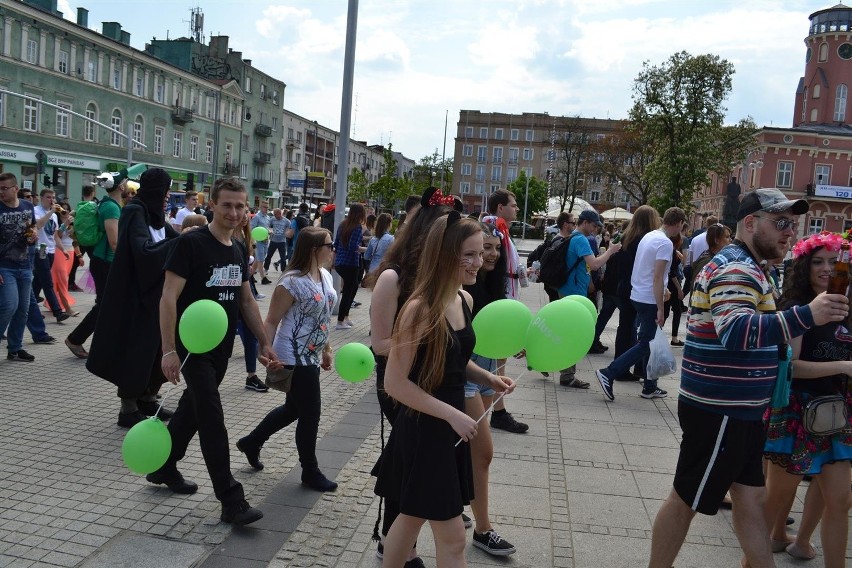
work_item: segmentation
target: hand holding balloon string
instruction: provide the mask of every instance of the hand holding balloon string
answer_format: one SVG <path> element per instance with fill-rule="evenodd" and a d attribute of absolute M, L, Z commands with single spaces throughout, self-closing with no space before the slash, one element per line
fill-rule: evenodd
<path fill-rule="evenodd" d="M 505 390 L 493 401 L 480 417 L 476 420 L 476 424 L 479 424 L 483 419 L 486 416 L 490 413 L 498 402 L 507 394 L 508 394 L 509 390 Z M 520 374 L 516 380 L 516 382 L 522 378 L 528 371 L 530 369 L 526 369 Z M 459 439 L 455 445 L 456 448 L 464 439 Z M 503 367 L 501 366 L 498 371 Z"/>

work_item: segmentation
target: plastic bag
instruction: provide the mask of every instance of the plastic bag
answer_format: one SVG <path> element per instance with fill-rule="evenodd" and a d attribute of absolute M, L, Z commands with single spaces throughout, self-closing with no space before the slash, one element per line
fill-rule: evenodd
<path fill-rule="evenodd" d="M 677 363 L 665 333 L 661 327 L 658 327 L 654 338 L 649 345 L 650 349 L 650 354 L 647 367 L 647 379 L 652 380 L 656 380 L 661 377 L 675 373 L 677 369 Z"/>

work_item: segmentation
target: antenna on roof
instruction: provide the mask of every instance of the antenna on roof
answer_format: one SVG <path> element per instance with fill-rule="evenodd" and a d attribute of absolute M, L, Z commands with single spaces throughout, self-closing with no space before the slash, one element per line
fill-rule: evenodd
<path fill-rule="evenodd" d="M 204 26 L 204 17 L 200 6 L 190 9 L 191 15 L 189 23 L 189 30 L 190 36 L 195 42 L 204 43 L 204 36 L 203 32 Z"/>

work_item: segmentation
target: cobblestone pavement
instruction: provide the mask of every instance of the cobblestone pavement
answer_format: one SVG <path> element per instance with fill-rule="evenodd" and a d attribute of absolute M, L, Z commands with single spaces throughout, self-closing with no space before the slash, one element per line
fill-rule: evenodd
<path fill-rule="evenodd" d="M 32 345 L 27 334 L 24 348 L 36 355 L 35 363 L 0 361 L 0 566 L 272 566 L 380 566 L 371 537 L 378 507 L 369 473 L 381 446 L 373 382 L 350 385 L 332 373 L 322 373 L 323 409 L 318 449 L 320 466 L 340 483 L 337 493 L 320 495 L 301 488 L 292 427 L 272 438 L 263 449 L 264 471 L 252 471 L 232 444 L 283 399 L 278 393 L 258 393 L 244 389 L 244 363 L 239 340 L 221 391 L 232 448 L 232 467 L 252 503 L 263 509 L 267 516 L 254 528 L 234 529 L 222 522 L 196 439 L 181 464 L 183 475 L 200 483 L 198 494 L 180 498 L 128 471 L 121 463 L 120 446 L 125 431 L 115 425 L 119 403 L 113 386 L 89 374 L 62 343 L 79 318 L 56 325 L 50 317 L 47 331 L 59 339 L 54 346 Z M 675 396 L 649 402 L 638 397 L 639 385 L 617 383 L 615 403 L 605 402 L 592 371 L 607 364 L 611 355 L 590 355 L 578 364 L 578 376 L 593 384 L 587 391 L 564 388 L 534 372 L 523 375 L 506 405 L 516 418 L 531 425 L 525 436 L 495 431 L 490 503 L 493 524 L 519 551 L 509 558 L 495 558 L 468 546 L 469 566 L 634 567 L 647 563 L 652 520 L 671 485 L 679 438 Z M 727 510 L 716 516 L 697 518 L 679 558 L 677 568 L 736 566 L 740 555 Z M 357 298 L 365 304 L 351 313 L 355 328 L 332 335 L 335 347 L 354 340 L 368 344 L 369 291 L 361 289 Z M 423 529 L 417 546 L 428 566 L 435 566 L 434 547 L 429 527 Z M 540 286 L 523 289 L 523 300 L 534 312 L 547 300 Z M 93 296 L 77 293 L 80 311 L 88 310 Z M 677 390 L 676 376 L 659 383 L 672 394 Z M 613 345 L 614 320 L 602 338 L 605 345 Z M 522 375 L 522 362 L 510 361 L 510 375 Z M 775 556 L 779 566 L 795 565 L 784 553 Z M 179 393 L 166 390 L 168 407 L 174 407 Z M 805 483 L 793 509 L 798 520 Z M 271 295 L 272 286 L 260 286 L 262 292 Z M 822 566 L 821 555 L 808 566 Z M 133 330 L 127 329 L 127 341 L 133 341 Z M 260 301 L 264 314 L 269 300 Z"/>

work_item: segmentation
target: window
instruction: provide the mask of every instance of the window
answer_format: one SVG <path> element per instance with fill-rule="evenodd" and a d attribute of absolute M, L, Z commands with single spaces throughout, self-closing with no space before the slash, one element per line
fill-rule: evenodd
<path fill-rule="evenodd" d="M 498 181 L 502 179 L 502 166 L 494 165 L 496 166 L 492 166 L 491 178 L 492 180 L 496 180 Z"/>
<path fill-rule="evenodd" d="M 814 234 L 819 233 L 823 231 L 824 223 L 824 218 L 810 218 L 809 223 L 808 230 L 808 234 Z"/>
<path fill-rule="evenodd" d="M 502 140 L 503 138 L 503 129 L 501 128 L 496 128 L 495 131 L 495 139 L 498 140 Z"/>
<path fill-rule="evenodd" d="M 248 170 L 248 164 L 241 164 L 240 167 L 240 177 L 243 178 L 247 178 Z"/>
<path fill-rule="evenodd" d="M 205 163 L 212 163 L 213 153 L 213 140 L 207 139 L 206 144 Z"/>
<path fill-rule="evenodd" d="M 814 85 L 812 93 L 812 98 L 817 99 L 820 97 L 821 87 L 818 83 Z"/>
<path fill-rule="evenodd" d="M 814 179 L 815 183 L 819 185 L 830 185 L 831 165 L 817 165 L 815 168 L 815 172 Z"/>
<path fill-rule="evenodd" d="M 509 151 L 508 159 L 510 164 L 517 164 L 518 162 L 519 150 L 518 148 L 510 148 Z"/>
<path fill-rule="evenodd" d="M 272 101 L 274 105 L 278 105 L 278 92 L 277 90 L 273 90 L 272 95 Z"/>
<path fill-rule="evenodd" d="M 524 167 L 523 170 L 528 178 L 531 178 L 532 176 L 532 168 L 530 167 Z"/>
<path fill-rule="evenodd" d="M 600 199 L 600 191 L 596 190 L 592 190 L 591 192 L 590 190 L 590 201 L 594 202 L 598 202 Z"/>
<path fill-rule="evenodd" d="M 116 90 L 121 90 L 122 74 L 120 68 L 116 67 L 113 72 L 113 88 Z"/>
<path fill-rule="evenodd" d="M 182 149 L 182 132 L 175 131 L 173 139 L 173 157 L 181 158 Z"/>
<path fill-rule="evenodd" d="M 84 130 L 85 132 L 85 140 L 93 142 L 96 140 L 97 125 L 90 121 L 86 121 Z M 98 116 L 97 109 L 93 103 L 88 103 L 86 110 L 86 117 L 93 120 L 98 120 Z"/>
<path fill-rule="evenodd" d="M 515 181 L 517 179 L 518 175 L 517 171 L 517 167 L 508 167 L 507 170 L 507 183 L 511 183 Z"/>
<path fill-rule="evenodd" d="M 515 141 L 519 140 L 519 129 L 511 129 L 510 134 L 510 140 Z"/>
<path fill-rule="evenodd" d="M 278 117 L 272 117 L 272 129 L 273 131 L 277 131 L 278 127 Z"/>
<path fill-rule="evenodd" d="M 28 40 L 27 43 L 26 60 L 28 63 L 35 64 L 38 62 L 38 42 L 34 40 Z"/>
<path fill-rule="evenodd" d="M 819 62 L 824 62 L 827 60 L 828 52 L 828 44 L 826 43 L 822 43 L 819 48 L 819 59 L 818 57 Z"/>
<path fill-rule="evenodd" d="M 59 59 L 57 69 L 61 73 L 68 74 L 69 62 L 69 52 L 65 51 L 60 51 L 59 55 Z"/>
<path fill-rule="evenodd" d="M 834 121 L 839 122 L 844 122 L 845 118 L 847 95 L 847 87 L 844 83 L 837 86 L 836 93 L 834 113 Z"/>
<path fill-rule="evenodd" d="M 488 128 L 480 128 L 480 133 L 479 137 L 482 139 L 487 139 L 488 137 Z"/>
<path fill-rule="evenodd" d="M 261 84 L 260 89 L 260 93 L 259 93 L 261 101 L 262 99 L 263 101 L 266 97 L 266 88 L 264 84 Z"/>
<path fill-rule="evenodd" d="M 111 119 L 112 132 L 111 133 L 111 142 L 110 142 L 112 146 L 122 146 L 122 140 L 120 134 L 122 130 L 122 119 L 121 112 L 117 109 L 113 111 Z"/>
<path fill-rule="evenodd" d="M 528 128 L 525 132 L 525 141 L 534 141 L 534 130 Z"/>
<path fill-rule="evenodd" d="M 5 95 L 1 94 L 0 95 L 0 126 L 6 125 L 5 124 L 4 116 L 5 106 Z"/>
<path fill-rule="evenodd" d="M 525 161 L 529 161 L 533 159 L 533 149 L 531 148 L 524 148 L 523 153 L 523 158 Z"/>
<path fill-rule="evenodd" d="M 602 181 L 602 175 L 599 173 L 594 173 L 592 176 L 592 182 L 595 183 L 601 183 Z"/>
<path fill-rule="evenodd" d="M 38 125 L 39 121 L 38 110 L 39 106 L 36 101 L 29 99 L 24 99 L 24 119 L 23 126 L 24 130 L 32 132 L 38 132 Z"/>
<path fill-rule="evenodd" d="M 162 77 L 155 79 L 156 86 L 155 87 L 155 101 L 161 104 L 164 103 L 165 97 L 165 87 L 164 80 Z"/>
<path fill-rule="evenodd" d="M 233 151 L 233 144 L 229 142 L 225 144 L 225 163 L 231 163 L 232 159 Z M 247 172 L 247 169 L 240 174 L 244 177 Z M 243 166 L 247 168 L 247 165 Z"/>
<path fill-rule="evenodd" d="M 246 75 L 245 82 L 245 90 L 247 93 L 251 93 L 251 77 L 247 76 Z"/>
<path fill-rule="evenodd" d="M 56 136 L 68 137 L 69 133 L 69 128 L 70 114 L 66 111 L 71 110 L 71 105 L 66 103 L 58 102 L 56 105 L 62 108 L 56 110 Z"/>
<path fill-rule="evenodd" d="M 463 163 L 462 166 L 461 171 L 461 175 L 466 176 L 472 175 L 471 174 L 472 168 L 471 164 L 467 163 Z"/>
<path fill-rule="evenodd" d="M 460 185 L 460 193 L 462 194 L 466 194 L 470 193 L 470 183 L 468 182 L 462 182 Z"/>
<path fill-rule="evenodd" d="M 466 144 L 464 145 L 463 146 L 463 157 L 471 157 L 473 154 L 473 145 L 470 145 Z"/>
<path fill-rule="evenodd" d="M 465 138 L 472 138 L 473 136 L 473 130 L 474 130 L 472 126 L 466 126 L 465 129 L 464 134 Z"/>
<path fill-rule="evenodd" d="M 810 117 L 810 121 L 812 122 L 816 122 L 818 118 L 818 108 L 817 110 L 816 108 L 811 110 Z"/>
<path fill-rule="evenodd" d="M 154 153 L 161 155 L 163 154 L 163 149 L 164 127 L 155 127 L 154 134 Z"/>
<path fill-rule="evenodd" d="M 198 144 L 199 140 L 198 136 L 191 136 L 190 141 L 190 160 L 198 160 Z"/>
<path fill-rule="evenodd" d="M 484 181 L 485 177 L 485 166 L 483 165 L 477 165 L 476 170 L 476 181 Z"/>
<path fill-rule="evenodd" d="M 808 87 L 806 86 L 803 91 L 802 98 L 802 104 L 801 121 L 804 122 L 807 117 Z"/>
<path fill-rule="evenodd" d="M 490 193 L 493 193 L 499 189 L 500 189 L 500 185 L 498 184 L 492 183 L 490 186 Z"/>
<path fill-rule="evenodd" d="M 137 116 L 134 123 L 133 128 L 133 138 L 134 142 L 143 143 L 144 133 L 144 128 L 143 119 L 141 116 Z"/>
<path fill-rule="evenodd" d="M 243 134 L 243 140 L 242 147 L 246 149 L 250 148 L 250 139 L 249 135 L 245 134 L 244 136 Z"/>
<path fill-rule="evenodd" d="M 479 146 L 477 150 L 477 162 L 484 162 L 487 160 L 486 155 L 487 150 L 487 146 Z"/>
<path fill-rule="evenodd" d="M 503 158 L 503 148 L 501 147 L 494 147 L 493 150 L 493 162 L 496 163 L 501 163 Z"/>
<path fill-rule="evenodd" d="M 141 75 L 140 71 L 136 78 L 135 85 L 135 94 L 140 97 L 144 96 L 144 76 Z"/>
<path fill-rule="evenodd" d="M 484 184 L 480 183 L 476 183 L 475 186 L 475 194 L 480 195 L 484 193 Z"/>
<path fill-rule="evenodd" d="M 94 59 L 90 59 L 88 63 L 88 81 L 93 82 L 97 82 L 97 72 L 98 70 L 97 65 L 97 61 Z"/>
<path fill-rule="evenodd" d="M 776 182 L 777 187 L 782 188 L 788 188 L 792 187 L 792 176 L 794 163 L 790 161 L 779 161 L 778 166 Z"/>

